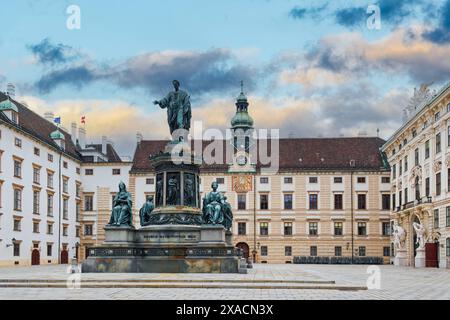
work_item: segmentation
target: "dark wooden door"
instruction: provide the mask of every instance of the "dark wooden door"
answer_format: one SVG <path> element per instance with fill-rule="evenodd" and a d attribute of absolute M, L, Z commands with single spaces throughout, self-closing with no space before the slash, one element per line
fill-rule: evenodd
<path fill-rule="evenodd" d="M 439 263 L 438 262 L 438 251 L 439 243 L 426 243 L 425 250 L 426 263 L 426 267 L 432 267 L 437 268 Z"/>
<path fill-rule="evenodd" d="M 243 253 L 243 257 L 246 259 L 250 258 L 249 257 L 249 247 L 247 243 L 245 243 L 241 242 L 236 245 L 236 247 L 241 249 Z"/>
<path fill-rule="evenodd" d="M 31 263 L 33 266 L 36 265 L 40 265 L 40 253 L 38 249 L 34 249 L 32 250 L 31 259 Z"/>
<path fill-rule="evenodd" d="M 61 264 L 68 264 L 68 251 L 66 250 L 62 250 L 61 253 Z"/>

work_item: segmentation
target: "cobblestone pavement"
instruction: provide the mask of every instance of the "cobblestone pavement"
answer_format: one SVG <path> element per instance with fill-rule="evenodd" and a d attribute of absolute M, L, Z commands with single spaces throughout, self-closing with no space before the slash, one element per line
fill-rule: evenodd
<path fill-rule="evenodd" d="M 146 300 L 160 299 L 193 300 L 214 298 L 219 300 L 232 299 L 243 299 L 256 300 L 261 299 L 280 300 L 296 299 L 300 300 L 353 299 L 450 299 L 450 269 L 426 269 L 400 268 L 392 266 L 379 266 L 380 274 L 380 289 L 374 289 L 355 291 L 326 290 L 322 289 L 285 289 L 281 288 L 257 289 L 239 289 L 225 288 L 221 289 L 165 288 L 84 288 L 78 289 L 56 288 L 0 288 L 0 299 L 83 299 L 87 300 L 100 299 L 117 299 Z M 369 276 L 367 266 L 291 265 L 256 265 L 246 275 L 232 274 L 81 274 L 82 281 L 106 281 L 114 279 L 124 282 L 138 279 L 152 281 L 194 281 L 198 283 L 213 281 L 217 281 L 225 283 L 252 281 L 292 282 L 297 281 L 335 281 L 336 285 L 345 285 L 366 286 Z M 30 280 L 62 281 L 67 279 L 66 266 L 40 266 L 34 267 L 0 268 L 0 283 L 7 281 Z"/>

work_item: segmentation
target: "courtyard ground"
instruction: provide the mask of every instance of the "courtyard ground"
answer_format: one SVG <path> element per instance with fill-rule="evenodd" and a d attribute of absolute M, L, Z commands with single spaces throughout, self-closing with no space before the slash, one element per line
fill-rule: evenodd
<path fill-rule="evenodd" d="M 92 300 L 97 299 L 121 299 L 144 300 L 166 299 L 185 300 L 229 299 L 238 300 L 257 300 L 262 299 L 273 300 L 306 299 L 310 300 L 343 299 L 443 299 L 450 300 L 450 269 L 429 269 L 401 268 L 388 265 L 370 267 L 357 265 L 267 265 L 256 265 L 245 274 L 68 274 L 68 266 L 45 266 L 0 268 L 0 300 L 19 299 L 49 299 L 53 300 L 70 299 Z"/>

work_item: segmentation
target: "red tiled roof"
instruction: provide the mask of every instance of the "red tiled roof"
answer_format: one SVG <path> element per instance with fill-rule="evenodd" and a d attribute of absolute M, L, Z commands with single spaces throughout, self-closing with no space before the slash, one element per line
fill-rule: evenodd
<path fill-rule="evenodd" d="M 19 114 L 19 124 L 12 123 L 9 119 L 4 116 L 1 119 L 18 128 L 47 144 L 59 149 L 57 145 L 50 137 L 50 134 L 56 130 L 56 126 L 32 111 L 28 108 L 15 100 L 11 99 L 18 108 Z M 80 156 L 76 149 L 76 147 L 71 138 L 70 134 L 60 129 L 60 130 L 65 136 L 65 153 L 79 160 L 81 160 Z M 0 92 L 0 102 L 5 100 L 8 98 L 4 93 Z"/>
<path fill-rule="evenodd" d="M 373 137 L 354 137 L 349 138 L 284 138 L 279 140 L 279 170 L 386 170 L 381 153 L 379 149 L 385 141 L 379 138 Z M 154 155 L 162 152 L 168 141 L 162 140 L 144 141 L 138 145 L 134 156 L 132 172 L 151 172 L 153 169 L 149 160 L 150 155 Z M 227 171 L 228 164 L 218 164 L 208 165 L 203 163 L 200 170 L 207 171 Z M 209 141 L 203 141 L 203 151 L 211 142 Z M 258 163 L 257 168 L 266 167 L 268 165 L 262 165 L 258 158 Z M 268 142 L 268 154 L 271 155 L 271 146 Z M 224 150 L 223 154 L 225 155 L 226 144 L 224 143 Z M 350 164 L 354 159 L 354 167 Z M 258 141 L 259 146 L 262 141 Z"/>

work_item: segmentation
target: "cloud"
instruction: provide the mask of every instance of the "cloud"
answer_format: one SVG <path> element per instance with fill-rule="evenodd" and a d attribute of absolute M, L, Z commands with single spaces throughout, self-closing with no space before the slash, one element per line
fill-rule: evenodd
<path fill-rule="evenodd" d="M 323 11 L 327 8 L 328 4 L 329 3 L 327 3 L 322 6 L 316 7 L 303 8 L 298 6 L 291 9 L 289 16 L 294 19 L 299 19 L 308 18 L 310 17 L 314 19 L 317 19 Z"/>
<path fill-rule="evenodd" d="M 62 44 L 53 44 L 48 38 L 44 38 L 40 43 L 36 44 L 28 45 L 26 49 L 30 50 L 37 59 L 39 63 L 46 65 L 53 65 L 66 63 L 80 58 L 81 54 L 70 46 Z"/>
<path fill-rule="evenodd" d="M 438 26 L 431 30 L 425 31 L 422 36 L 426 39 L 434 43 L 439 44 L 450 44 L 450 0 L 447 0 L 444 4 L 440 10 L 440 16 L 438 22 Z"/>
<path fill-rule="evenodd" d="M 345 33 L 322 38 L 317 44 L 301 57 L 285 58 L 295 67 L 286 68 L 280 72 L 278 81 L 282 84 L 297 83 L 307 88 L 330 87 L 350 83 L 378 75 L 387 76 L 405 76 L 417 83 L 447 81 L 450 77 L 450 45 L 437 45 L 423 40 L 421 36 L 424 27 L 414 26 L 407 30 L 400 29 L 377 41 L 367 41 L 360 33 Z"/>
<path fill-rule="evenodd" d="M 222 49 L 212 49 L 204 52 L 192 51 L 173 51 L 151 52 L 132 57 L 121 63 L 113 65 L 104 64 L 94 61 L 87 61 L 80 64 L 70 65 L 55 69 L 43 75 L 35 84 L 40 93 L 48 93 L 63 85 L 73 86 L 79 88 L 97 81 L 105 81 L 124 89 L 141 88 L 153 93 L 167 90 L 168 85 L 175 77 L 189 90 L 199 94 L 215 92 L 224 92 L 238 87 L 239 81 L 244 80 L 249 88 L 253 88 L 256 70 L 250 67 L 240 64 L 230 50 Z"/>
<path fill-rule="evenodd" d="M 379 6 L 381 15 L 382 23 L 385 23 L 393 25 L 398 25 L 406 19 L 415 15 L 415 11 L 420 6 L 426 14 L 432 12 L 433 6 L 426 1 L 420 0 L 380 0 L 374 4 Z M 336 21 L 340 25 L 351 28 L 364 25 L 369 15 L 367 12 L 367 6 L 358 6 L 356 7 L 350 7 L 337 9 L 334 13 Z"/>

